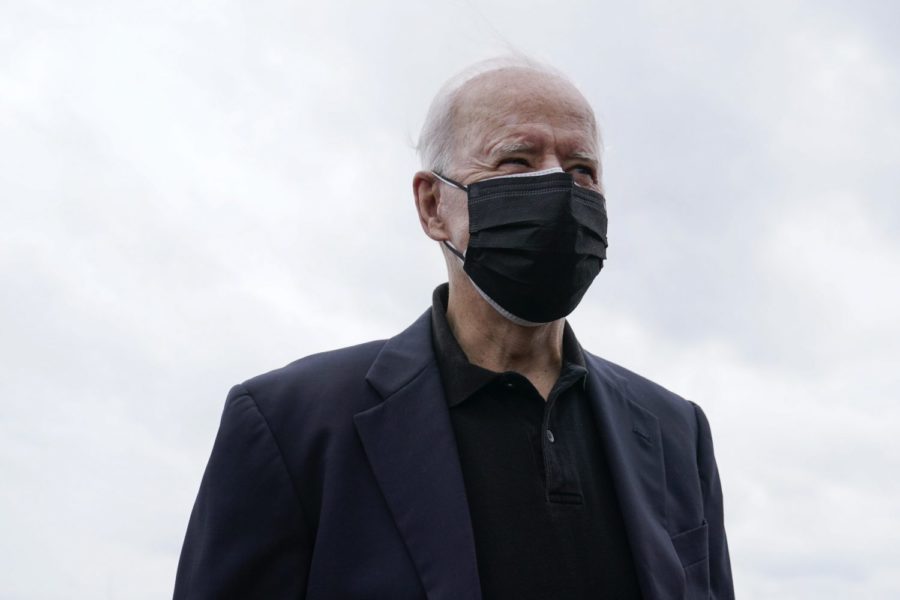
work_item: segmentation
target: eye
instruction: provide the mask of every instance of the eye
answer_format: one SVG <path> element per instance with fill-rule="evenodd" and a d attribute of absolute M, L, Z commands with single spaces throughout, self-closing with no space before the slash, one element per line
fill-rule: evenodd
<path fill-rule="evenodd" d="M 576 183 L 584 187 L 590 187 L 597 184 L 596 170 L 591 165 L 583 164 L 575 165 L 567 169 L 567 170 L 573 177 Z"/>
<path fill-rule="evenodd" d="M 589 176 L 593 179 L 595 172 L 592 166 L 586 165 L 576 165 L 568 169 L 575 174 L 581 174 Z"/>
<path fill-rule="evenodd" d="M 524 158 L 518 157 L 508 157 L 502 159 L 498 162 L 498 166 L 511 165 L 519 166 L 523 166 L 527 167 L 530 166 L 528 160 Z"/>

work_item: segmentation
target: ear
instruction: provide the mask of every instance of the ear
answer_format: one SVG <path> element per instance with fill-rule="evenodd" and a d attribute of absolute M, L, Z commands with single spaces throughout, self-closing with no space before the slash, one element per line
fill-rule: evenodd
<path fill-rule="evenodd" d="M 415 203 L 422 229 L 430 238 L 436 241 L 442 241 L 449 240 L 449 230 L 441 215 L 444 211 L 440 211 L 441 193 L 439 181 L 430 173 L 426 171 L 418 171 L 413 178 L 413 190 Z"/>

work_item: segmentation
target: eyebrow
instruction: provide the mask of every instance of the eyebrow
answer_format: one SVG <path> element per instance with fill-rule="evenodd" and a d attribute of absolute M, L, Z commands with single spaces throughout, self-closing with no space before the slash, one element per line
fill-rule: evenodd
<path fill-rule="evenodd" d="M 577 151 L 570 154 L 567 158 L 585 160 L 587 161 L 598 162 L 598 159 L 596 155 L 590 152 Z"/>
<path fill-rule="evenodd" d="M 507 155 L 532 152 L 536 149 L 536 145 L 530 142 L 524 141 L 515 141 L 499 144 L 490 151 L 490 156 L 502 155 Z M 597 155 L 589 151 L 574 151 L 565 158 L 572 160 L 583 160 L 595 163 L 599 162 Z"/>
<path fill-rule="evenodd" d="M 491 155 L 504 154 L 512 154 L 532 151 L 535 149 L 535 145 L 531 143 L 522 141 L 515 142 L 509 142 L 501 144 L 491 151 Z"/>

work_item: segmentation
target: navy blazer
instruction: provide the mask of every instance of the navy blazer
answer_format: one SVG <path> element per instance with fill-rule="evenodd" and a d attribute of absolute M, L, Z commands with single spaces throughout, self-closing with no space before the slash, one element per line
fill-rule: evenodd
<path fill-rule="evenodd" d="M 394 338 L 310 356 L 234 387 L 228 397 L 217 436 L 190 519 L 177 572 L 175 599 L 249 598 L 473 600 L 481 598 L 472 528 L 453 430 L 432 345 L 429 308 L 413 325 Z M 699 407 L 633 373 L 586 352 L 588 390 L 612 472 L 643 596 L 647 600 L 734 598 L 723 518 L 721 491 L 708 422 Z"/>

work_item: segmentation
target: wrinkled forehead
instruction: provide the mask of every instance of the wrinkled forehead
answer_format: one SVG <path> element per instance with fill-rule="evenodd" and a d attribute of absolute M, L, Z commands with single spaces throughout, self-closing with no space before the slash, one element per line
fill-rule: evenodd
<path fill-rule="evenodd" d="M 526 125 L 564 130 L 587 148 L 596 150 L 599 144 L 599 134 L 592 109 L 580 92 L 569 82 L 560 76 L 519 68 L 510 68 L 485 73 L 470 80 L 459 91 L 453 111 L 453 127 L 457 150 L 464 151 L 477 144 L 484 135 L 501 130 L 515 130 L 517 126 Z"/>

